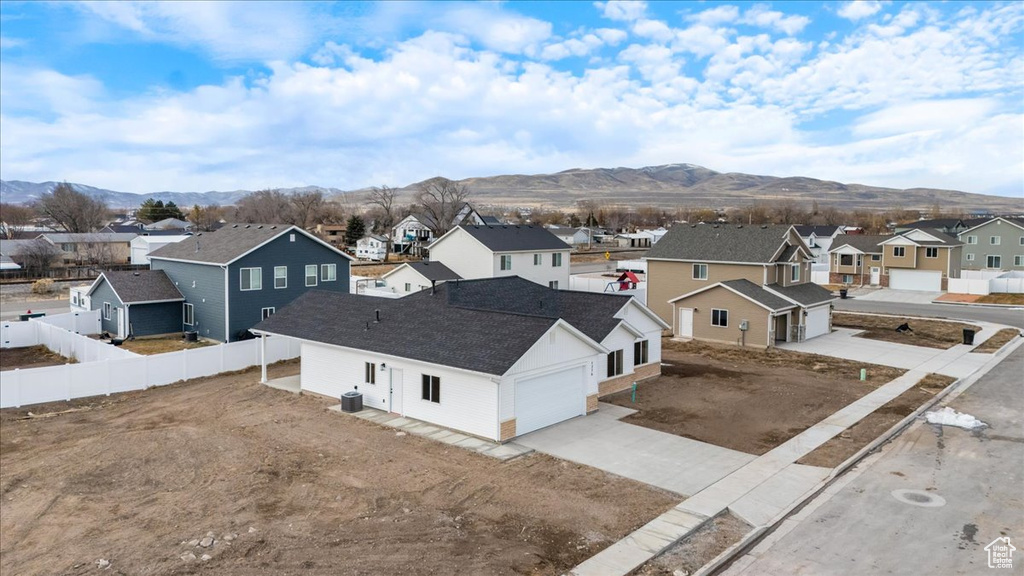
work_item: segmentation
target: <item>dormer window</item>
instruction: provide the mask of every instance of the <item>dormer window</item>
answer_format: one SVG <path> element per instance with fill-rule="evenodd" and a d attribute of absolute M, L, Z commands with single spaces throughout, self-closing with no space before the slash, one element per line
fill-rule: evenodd
<path fill-rule="evenodd" d="M 800 270 L 801 266 L 798 264 L 791 266 L 791 282 L 799 282 L 800 278 Z"/>

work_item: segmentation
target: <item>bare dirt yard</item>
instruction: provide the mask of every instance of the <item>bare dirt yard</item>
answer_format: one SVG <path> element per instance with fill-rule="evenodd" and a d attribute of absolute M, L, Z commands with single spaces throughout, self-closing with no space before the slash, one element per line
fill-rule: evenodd
<path fill-rule="evenodd" d="M 125 340 L 121 346 L 126 349 L 137 354 L 148 355 L 180 351 L 180 350 L 201 348 L 218 344 L 217 342 L 206 340 L 200 340 L 193 342 L 188 342 L 180 335 L 174 335 L 172 336 L 162 336 L 138 338 L 134 340 Z"/>
<path fill-rule="evenodd" d="M 982 353 L 993 353 L 999 350 L 1010 341 L 1021 336 L 1021 330 L 1014 328 L 1006 328 L 997 332 L 987 340 L 978 346 L 974 348 L 973 352 Z"/>
<path fill-rule="evenodd" d="M 680 573 L 691 574 L 715 558 L 729 547 L 737 542 L 753 528 L 750 524 L 727 512 L 710 520 L 689 536 L 675 544 L 662 554 L 643 565 L 636 573 L 641 576 L 673 576 Z"/>
<path fill-rule="evenodd" d="M 72 361 L 51 351 L 46 346 L 38 345 L 37 346 L 16 348 L 5 348 L 0 351 L 0 370 L 11 370 L 17 368 L 31 368 L 61 365 Z"/>
<path fill-rule="evenodd" d="M 954 322 L 894 316 L 873 315 L 835 312 L 833 316 L 833 326 L 865 330 L 859 337 L 911 345 L 943 349 L 947 349 L 963 342 L 963 329 L 981 330 L 978 326 Z M 909 325 L 912 331 L 903 333 L 897 332 L 896 328 L 905 323 Z"/>
<path fill-rule="evenodd" d="M 630 390 L 610 395 L 601 400 L 638 410 L 623 421 L 760 456 L 905 371 L 898 369 L 868 365 L 829 357 L 774 350 L 758 350 L 697 342 L 682 343 L 666 339 L 663 343 L 663 373 L 660 377 L 639 383 L 636 403 L 631 403 Z M 863 382 L 859 381 L 859 369 L 867 366 L 869 379 Z"/>
<path fill-rule="evenodd" d="M 858 452 L 862 448 L 880 436 L 905 417 L 919 408 L 952 383 L 955 379 L 951 377 L 935 374 L 930 374 L 914 387 L 902 394 L 802 458 L 797 463 L 832 468 L 838 466 Z"/>
<path fill-rule="evenodd" d="M 994 293 L 992 294 L 985 295 L 975 301 L 978 303 L 989 304 L 1021 305 L 1024 305 L 1024 294 L 1002 293 Z"/>
<path fill-rule="evenodd" d="M 510 574 L 560 574 L 678 503 L 671 495 L 603 472 L 541 455 L 530 455 L 504 462 L 325 410 L 334 401 L 309 395 L 293 395 L 256 384 L 259 372 L 253 370 L 128 394 L 0 411 L 0 574 L 95 574 L 100 559 L 110 562 L 108 574 Z M 271 367 L 271 378 L 296 374 L 297 364 Z"/>

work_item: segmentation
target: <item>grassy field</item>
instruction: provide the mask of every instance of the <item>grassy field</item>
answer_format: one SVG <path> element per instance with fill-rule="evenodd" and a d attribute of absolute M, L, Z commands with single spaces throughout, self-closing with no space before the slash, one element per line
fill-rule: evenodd
<path fill-rule="evenodd" d="M 122 345 L 123 348 L 135 353 L 143 355 L 151 355 L 178 351 L 186 349 L 193 349 L 216 345 L 217 342 L 206 340 L 201 340 L 194 342 L 188 342 L 180 336 L 176 335 L 174 336 L 164 336 L 149 338 L 140 338 L 133 340 L 125 340 Z"/>

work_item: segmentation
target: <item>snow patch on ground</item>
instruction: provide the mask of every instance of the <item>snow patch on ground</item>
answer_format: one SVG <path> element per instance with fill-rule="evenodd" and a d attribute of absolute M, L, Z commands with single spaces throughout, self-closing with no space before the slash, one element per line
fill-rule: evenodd
<path fill-rule="evenodd" d="M 968 414 L 958 412 L 948 406 L 936 411 L 929 411 L 924 414 L 925 418 L 928 423 L 962 428 L 968 430 L 972 430 L 987 427 L 985 423 Z"/>

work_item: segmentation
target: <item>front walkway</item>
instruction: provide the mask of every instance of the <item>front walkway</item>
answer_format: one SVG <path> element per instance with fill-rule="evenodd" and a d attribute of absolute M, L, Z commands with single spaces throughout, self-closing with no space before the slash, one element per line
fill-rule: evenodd
<path fill-rule="evenodd" d="M 939 297 L 942 296 L 943 292 L 896 290 L 885 288 L 880 289 L 876 288 L 869 289 L 859 289 L 851 290 L 850 295 L 857 299 L 863 300 L 887 302 L 919 304 L 929 304 Z"/>
<path fill-rule="evenodd" d="M 553 456 L 593 467 L 686 496 L 694 494 L 753 460 L 755 456 L 737 451 L 626 423 L 618 420 L 636 411 L 608 403 L 599 403 L 599 410 L 591 415 L 575 418 L 517 438 L 516 443 Z"/>

